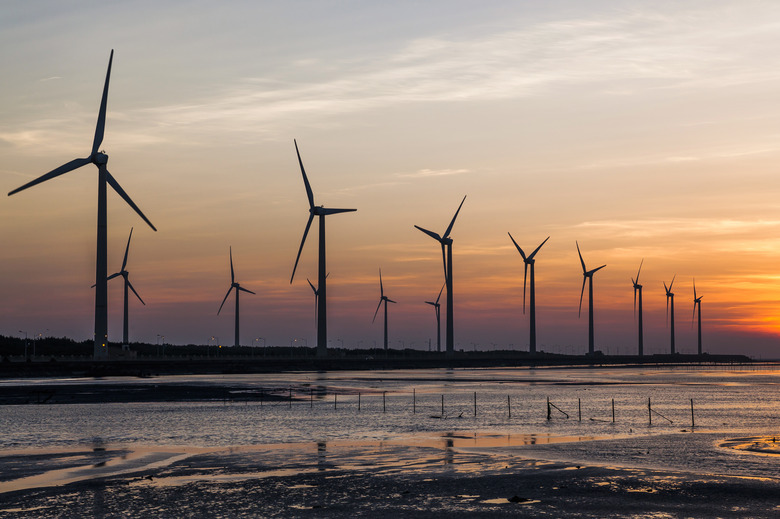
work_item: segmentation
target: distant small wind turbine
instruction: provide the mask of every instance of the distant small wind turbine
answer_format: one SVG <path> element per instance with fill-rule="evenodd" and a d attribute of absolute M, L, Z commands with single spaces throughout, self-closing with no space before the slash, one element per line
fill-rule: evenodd
<path fill-rule="evenodd" d="M 119 276 L 122 276 L 124 280 L 124 294 L 123 337 L 123 349 L 129 349 L 128 332 L 128 288 L 134 293 L 141 303 L 145 305 L 145 303 L 129 281 L 129 273 L 126 269 L 128 257 L 130 242 L 132 235 L 133 229 L 131 228 L 122 265 L 120 271 L 109 276 L 106 280 L 110 280 Z"/>
<path fill-rule="evenodd" d="M 634 309 L 635 317 L 637 314 L 637 307 L 638 309 L 638 356 L 643 357 L 643 321 L 642 298 L 642 290 L 643 286 L 639 283 L 639 278 L 643 262 L 643 259 L 640 264 L 636 279 L 632 278 L 632 282 L 634 291 Z M 638 308 L 637 305 L 637 293 L 638 295 Z"/>
<path fill-rule="evenodd" d="M 447 333 L 446 340 L 446 355 L 450 356 L 454 355 L 454 320 L 453 297 L 453 282 L 452 245 L 453 241 L 449 236 L 461 208 L 465 201 L 466 195 L 464 197 L 444 234 L 440 235 L 416 225 L 414 227 L 431 237 L 439 242 L 441 246 L 444 268 L 445 282 L 447 289 L 447 310 L 446 329 Z"/>
<path fill-rule="evenodd" d="M 91 163 L 98 167 L 98 198 L 97 235 L 95 317 L 93 358 L 98 359 L 108 358 L 108 319 L 107 296 L 107 185 L 111 186 L 117 193 L 153 230 L 157 230 L 131 199 L 107 169 L 108 155 L 99 149 L 104 136 L 108 91 L 113 55 L 113 49 L 110 56 L 92 148 L 89 157 L 75 159 L 8 193 L 9 196 L 36 185 Z"/>
<path fill-rule="evenodd" d="M 240 286 L 240 284 L 235 281 L 235 277 L 232 256 L 232 247 L 230 247 L 230 257 L 231 279 L 231 285 L 219 308 L 217 315 L 219 314 L 232 290 L 236 288 L 235 297 L 235 339 L 234 344 L 237 348 L 240 344 L 239 333 L 239 293 L 242 291 L 252 294 L 256 294 L 253 292 Z"/>
<path fill-rule="evenodd" d="M 397 303 L 384 295 L 381 271 L 381 267 L 379 271 L 380 283 L 380 298 L 379 303 L 372 321 L 372 323 L 375 322 L 376 317 L 380 308 L 384 301 L 384 350 L 387 351 L 388 349 L 388 324 L 387 303 Z"/>
<path fill-rule="evenodd" d="M 307 282 L 308 282 L 312 290 L 313 290 L 315 302 L 314 304 L 315 308 L 314 314 L 315 322 L 315 327 L 317 323 L 318 309 L 318 304 L 319 290 L 313 285 L 311 281 L 307 278 Z M 329 272 L 326 276 L 326 279 L 329 275 Z"/>
<path fill-rule="evenodd" d="M 578 316 L 580 316 L 583 296 L 586 282 L 588 282 L 589 290 L 589 334 L 588 338 L 589 344 L 589 349 L 588 354 L 592 356 L 595 352 L 594 343 L 593 292 L 593 275 L 598 271 L 607 265 L 603 265 L 590 271 L 587 270 L 578 245 L 578 242 L 576 242 L 578 253 L 583 272 L 583 283 L 581 293 Z"/>
<path fill-rule="evenodd" d="M 544 244 L 549 240 L 549 235 L 528 257 L 510 234 L 512 233 L 508 233 L 510 238 L 523 258 L 524 264 L 523 308 L 523 313 L 525 313 L 526 291 L 526 282 L 528 275 L 528 267 L 530 266 L 530 322 L 530 326 L 529 353 L 536 353 L 536 324 L 535 301 L 535 256 Z"/>
<path fill-rule="evenodd" d="M 446 285 L 446 282 L 440 290 L 435 302 L 425 301 L 425 303 L 433 306 L 435 310 L 436 319 L 437 323 L 437 352 L 441 353 L 441 338 L 440 315 L 440 305 L 439 301 L 442 293 Z"/>
<path fill-rule="evenodd" d="M 697 296 L 696 287 L 694 278 L 693 283 L 694 298 L 693 303 L 693 312 L 695 317 L 698 306 L 698 334 L 697 349 L 698 355 L 702 355 L 702 342 L 701 319 L 701 301 L 703 296 Z M 693 321 L 693 315 L 692 317 L 692 323 Z"/>
<path fill-rule="evenodd" d="M 676 353 L 675 348 L 675 339 L 674 316 L 674 293 L 671 292 L 674 280 L 676 276 L 675 275 L 670 283 L 668 287 L 664 281 L 664 287 L 666 292 L 667 314 L 667 325 L 669 322 L 669 318 L 671 315 L 671 338 L 670 342 L 671 348 L 671 354 L 673 355 Z M 670 311 L 670 301 L 671 303 L 671 314 Z"/>
<path fill-rule="evenodd" d="M 318 294 L 317 357 L 327 357 L 327 309 L 326 286 L 326 252 L 325 229 L 325 216 L 339 213 L 356 211 L 356 209 L 344 209 L 326 208 L 322 206 L 315 206 L 313 193 L 304 168 L 297 145 L 297 141 L 294 140 L 297 155 L 310 208 L 309 209 L 310 215 L 306 225 L 296 259 L 290 282 L 292 284 L 299 259 L 314 216 L 319 216 L 318 286 L 317 290 Z"/>

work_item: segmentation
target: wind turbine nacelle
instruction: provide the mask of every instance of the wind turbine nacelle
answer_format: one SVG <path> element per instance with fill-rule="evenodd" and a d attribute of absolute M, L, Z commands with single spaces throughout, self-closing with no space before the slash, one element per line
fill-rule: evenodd
<path fill-rule="evenodd" d="M 102 152 L 97 152 L 93 157 L 93 163 L 99 166 L 100 165 L 106 165 L 108 161 L 108 155 Z"/>

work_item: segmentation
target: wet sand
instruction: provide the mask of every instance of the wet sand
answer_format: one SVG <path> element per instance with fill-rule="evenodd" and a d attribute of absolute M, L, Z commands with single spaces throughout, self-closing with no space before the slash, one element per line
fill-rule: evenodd
<path fill-rule="evenodd" d="M 238 517 L 442 517 L 514 516 L 537 517 L 777 517 L 780 513 L 780 478 L 729 476 L 696 471 L 611 466 L 588 463 L 544 460 L 543 453 L 558 458 L 569 455 L 558 447 L 588 446 L 607 441 L 630 445 L 635 439 L 611 440 L 580 438 L 533 437 L 533 444 L 543 450 L 528 450 L 520 436 L 508 442 L 501 436 L 480 437 L 448 435 L 437 438 L 411 438 L 407 441 L 353 443 L 339 442 L 272 445 L 225 448 L 109 446 L 97 445 L 77 450 L 41 451 L 4 451 L 0 456 L 0 516 L 29 517 Z M 743 437 L 732 439 L 740 445 L 753 441 Z M 727 442 L 712 449 L 730 450 Z M 655 462 L 648 458 L 646 465 L 653 468 Z"/>

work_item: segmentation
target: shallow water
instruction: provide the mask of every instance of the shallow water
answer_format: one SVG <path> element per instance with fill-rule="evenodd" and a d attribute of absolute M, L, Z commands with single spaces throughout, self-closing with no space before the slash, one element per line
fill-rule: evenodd
<path fill-rule="evenodd" d="M 604 437 L 669 433 L 692 429 L 691 402 L 697 431 L 728 433 L 773 434 L 780 420 L 780 371 L 775 369 L 695 368 L 577 368 L 569 369 L 494 369 L 297 373 L 286 374 L 161 377 L 151 380 L 155 384 L 193 383 L 217 386 L 230 384 L 241 388 L 232 399 L 201 402 L 164 402 L 4 406 L 0 418 L 0 449 L 65 447 L 96 444 L 221 446 L 271 444 L 293 442 L 393 440 L 419 434 L 474 433 Z M 59 382 L 149 384 L 150 379 L 83 379 Z M 6 381 L 2 384 L 34 384 L 52 380 Z M 547 419 L 547 398 L 551 403 L 551 420 Z M 268 400 L 271 393 L 283 400 Z"/>

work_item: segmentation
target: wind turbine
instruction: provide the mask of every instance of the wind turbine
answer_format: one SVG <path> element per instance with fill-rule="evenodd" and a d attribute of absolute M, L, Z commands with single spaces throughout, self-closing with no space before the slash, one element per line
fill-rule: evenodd
<path fill-rule="evenodd" d="M 437 323 L 437 352 L 441 353 L 441 339 L 440 316 L 440 305 L 439 301 L 442 293 L 446 285 L 446 282 L 440 290 L 435 302 L 427 301 L 424 303 L 431 305 L 435 308 L 435 312 Z"/>
<path fill-rule="evenodd" d="M 218 316 L 227 299 L 233 289 L 236 288 L 235 297 L 235 340 L 234 344 L 237 348 L 240 344 L 239 335 L 239 293 L 242 291 L 252 294 L 256 294 L 253 292 L 240 286 L 240 284 L 235 281 L 235 277 L 232 256 L 232 247 L 230 247 L 230 257 L 231 279 L 231 285 L 225 296 L 219 309 L 217 314 Z"/>
<path fill-rule="evenodd" d="M 528 271 L 529 265 L 531 274 L 530 279 L 530 328 L 529 353 L 533 354 L 536 353 L 536 326 L 535 303 L 535 261 L 534 257 L 544 244 L 549 240 L 549 235 L 528 257 L 510 234 L 512 233 L 508 233 L 510 238 L 523 258 L 524 264 L 523 310 L 525 314 L 525 305 L 526 283 L 528 275 Z"/>
<path fill-rule="evenodd" d="M 586 282 L 588 282 L 589 290 L 589 334 L 588 338 L 589 342 L 589 349 L 588 354 L 592 356 L 595 352 L 594 345 L 594 329 L 593 306 L 593 275 L 598 271 L 607 265 L 603 265 L 590 271 L 587 270 L 578 245 L 578 242 L 576 242 L 579 258 L 582 266 L 583 274 L 583 282 L 579 307 L 579 317 L 581 314 L 581 306 Z"/>
<path fill-rule="evenodd" d="M 701 300 L 703 296 L 697 297 L 696 289 L 695 284 L 695 278 L 693 282 L 694 298 L 693 302 L 694 304 L 693 311 L 695 317 L 697 308 L 698 305 L 698 343 L 697 341 L 698 350 L 697 348 L 698 355 L 702 355 L 702 345 L 701 322 Z M 693 322 L 693 315 L 692 320 Z"/>
<path fill-rule="evenodd" d="M 446 342 L 446 355 L 450 356 L 454 355 L 454 333 L 453 300 L 452 249 L 453 240 L 449 236 L 461 208 L 466 199 L 465 195 L 443 236 L 416 225 L 414 227 L 438 241 L 441 245 L 444 268 L 445 282 L 447 289 L 447 314 L 446 327 L 447 331 Z"/>
<path fill-rule="evenodd" d="M 319 241 L 318 290 L 317 341 L 317 357 L 327 357 L 327 310 L 326 287 L 326 253 L 325 230 L 325 216 L 339 213 L 356 211 L 356 209 L 344 209 L 326 208 L 322 206 L 315 206 L 313 193 L 304 168 L 297 145 L 297 141 L 294 140 L 297 155 L 310 208 L 310 215 L 306 225 L 296 259 L 290 282 L 292 284 L 303 247 L 314 217 L 319 216 Z"/>
<path fill-rule="evenodd" d="M 643 259 L 640 264 L 636 279 L 632 278 L 632 282 L 634 291 L 634 309 L 635 317 L 637 314 L 637 293 L 638 295 L 638 356 L 643 357 L 643 322 L 642 299 L 642 290 L 643 286 L 639 283 L 639 278 L 643 262 Z"/>
<path fill-rule="evenodd" d="M 372 323 L 375 322 L 376 317 L 381 306 L 383 302 L 385 303 L 384 310 L 384 350 L 387 351 L 388 349 L 388 322 L 387 307 L 387 303 L 397 303 L 384 295 L 381 272 L 381 267 L 379 271 L 380 281 L 380 298 L 379 303 L 372 321 Z"/>
<path fill-rule="evenodd" d="M 104 136 L 108 90 L 113 56 L 113 49 L 110 56 L 91 152 L 88 157 L 75 159 L 8 193 L 9 196 L 26 189 L 91 163 L 98 168 L 97 246 L 96 261 L 96 282 L 94 340 L 93 358 L 98 359 L 108 358 L 107 269 L 107 185 L 111 186 L 117 193 L 153 230 L 157 230 L 131 199 L 107 169 L 108 155 L 99 149 Z"/>
<path fill-rule="evenodd" d="M 318 304 L 319 290 L 313 285 L 311 281 L 307 278 L 307 281 L 313 291 L 315 299 L 315 310 L 314 314 L 315 320 L 315 326 L 317 322 L 318 310 Z M 329 275 L 329 272 L 326 276 L 326 279 Z"/>
<path fill-rule="evenodd" d="M 128 288 L 134 293 L 141 303 L 145 305 L 145 303 L 129 281 L 129 273 L 126 268 L 128 257 L 130 241 L 132 236 L 133 228 L 131 228 L 122 265 L 120 271 L 109 276 L 106 280 L 110 280 L 119 276 L 122 276 L 124 280 L 124 295 L 123 336 L 123 349 L 129 349 L 128 332 Z"/>
<path fill-rule="evenodd" d="M 675 342 L 674 319 L 674 293 L 671 292 L 674 280 L 676 276 L 676 274 L 667 288 L 665 281 L 664 286 L 666 292 L 667 314 L 667 324 L 669 321 L 669 316 L 671 315 L 671 353 L 673 356 L 676 353 L 675 348 Z M 670 305 L 671 300 L 671 314 L 669 314 Z"/>

